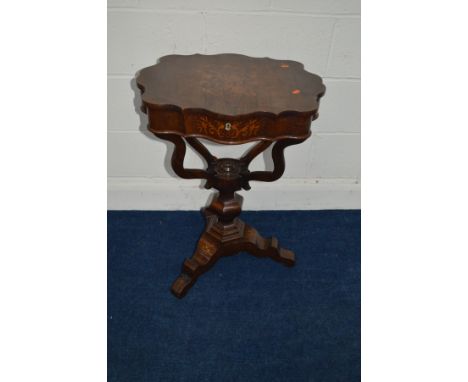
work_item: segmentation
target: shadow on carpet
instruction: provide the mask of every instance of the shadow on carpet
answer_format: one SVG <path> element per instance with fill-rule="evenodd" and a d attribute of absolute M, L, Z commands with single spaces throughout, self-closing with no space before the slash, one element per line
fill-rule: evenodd
<path fill-rule="evenodd" d="M 296 266 L 289 268 L 270 259 L 260 259 L 243 253 L 222 259 L 195 284 L 184 299 L 179 300 L 170 293 L 170 286 L 179 273 L 183 260 L 191 256 L 204 226 L 204 220 L 200 212 L 142 211 L 108 211 L 108 382 L 168 382 L 173 381 L 254 382 L 356 382 L 360 380 L 360 211 L 278 211 L 242 212 L 242 219 L 256 228 L 263 237 L 277 236 L 281 246 L 296 253 Z"/>

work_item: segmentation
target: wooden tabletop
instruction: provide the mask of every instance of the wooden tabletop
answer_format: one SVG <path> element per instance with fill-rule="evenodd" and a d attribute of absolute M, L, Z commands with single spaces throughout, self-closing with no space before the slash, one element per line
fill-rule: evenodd
<path fill-rule="evenodd" d="M 145 105 L 170 105 L 186 109 L 203 109 L 220 115 L 235 116 L 259 112 L 278 114 L 285 111 L 312 112 L 318 109 L 318 99 L 326 92 L 321 77 L 306 71 L 301 63 L 287 60 L 276 60 L 268 58 L 254 58 L 238 54 L 196 55 L 170 55 L 161 58 L 156 65 L 142 69 L 137 76 L 137 84 L 143 92 L 142 98 Z"/>
<path fill-rule="evenodd" d="M 249 57 L 237 54 L 197 55 L 171 55 L 163 57 L 155 65 L 142 69 L 137 76 L 137 84 L 142 93 L 142 109 L 149 117 L 149 130 L 156 134 L 175 134 L 187 137 L 200 137 L 225 144 L 239 144 L 255 140 L 277 140 L 287 138 L 306 139 L 310 134 L 310 123 L 318 117 L 319 100 L 325 94 L 325 88 L 320 77 L 304 70 L 303 64 L 293 61 Z"/>

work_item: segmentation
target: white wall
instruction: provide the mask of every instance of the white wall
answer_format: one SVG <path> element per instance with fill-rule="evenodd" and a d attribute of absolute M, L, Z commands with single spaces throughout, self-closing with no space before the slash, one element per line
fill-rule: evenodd
<path fill-rule="evenodd" d="M 133 78 L 138 69 L 154 64 L 160 56 L 175 53 L 179 54 L 236 52 L 248 55 L 301 61 L 307 70 L 322 75 L 328 90 L 321 103 L 320 118 L 312 123 L 313 136 L 307 142 L 286 149 L 286 170 L 283 178 L 274 183 L 252 182 L 252 190 L 240 192 L 244 197 L 244 209 L 303 209 L 360 208 L 360 0 L 354 0 L 159 0 L 108 0 L 108 209 L 198 209 L 205 204 L 210 192 L 200 188 L 201 181 L 179 179 L 173 174 L 168 163 L 168 144 L 150 136 L 146 131 L 147 117 L 138 111 L 139 97 Z M 236 157 L 245 150 L 246 145 L 221 147 L 210 144 L 214 152 Z M 269 158 L 261 155 L 252 165 L 253 169 L 272 168 Z M 187 167 L 202 166 L 202 162 L 194 152 L 189 152 L 185 162 Z"/>

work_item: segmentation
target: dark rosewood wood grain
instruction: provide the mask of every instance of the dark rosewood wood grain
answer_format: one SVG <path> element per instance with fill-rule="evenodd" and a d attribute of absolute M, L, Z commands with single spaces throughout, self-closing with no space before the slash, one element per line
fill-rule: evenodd
<path fill-rule="evenodd" d="M 284 151 L 286 147 L 301 143 L 310 136 L 310 124 L 318 115 L 319 101 L 326 91 L 320 77 L 305 71 L 302 64 L 293 61 L 264 58 L 253 58 L 237 54 L 197 55 L 186 56 L 173 55 L 163 57 L 156 65 L 140 70 L 136 83 L 142 92 L 142 109 L 149 117 L 149 130 L 158 137 L 175 144 L 170 163 L 177 176 L 188 179 L 206 179 L 205 188 L 218 190 L 211 204 L 205 209 L 206 227 L 197 245 L 194 255 L 183 262 L 181 274 L 170 288 L 177 297 L 183 297 L 200 276 L 214 265 L 219 258 L 245 251 L 259 257 L 269 257 L 288 266 L 294 265 L 294 252 L 280 248 L 275 237 L 265 239 L 252 227 L 240 220 L 242 198 L 235 191 L 250 189 L 250 180 L 271 182 L 281 177 L 285 169 Z M 236 144 L 258 141 L 248 152 L 239 159 L 214 157 L 198 139 L 202 137 L 223 144 Z M 272 144 L 273 171 L 251 171 L 247 168 L 253 159 L 267 149 Z M 206 160 L 206 169 L 190 169 L 183 167 L 187 142 Z"/>
<path fill-rule="evenodd" d="M 320 77 L 306 71 L 301 63 L 287 60 L 275 60 L 267 58 L 253 58 L 237 54 L 197 55 L 173 55 L 162 57 L 157 64 L 140 70 L 137 79 L 137 84 L 142 92 L 142 110 L 148 114 L 150 123 L 149 129 L 153 132 L 166 132 L 187 136 L 202 137 L 224 144 L 237 144 L 259 139 L 275 140 L 281 137 L 289 137 L 304 138 L 308 136 L 311 121 L 317 118 L 320 98 L 324 95 L 325 88 Z"/>

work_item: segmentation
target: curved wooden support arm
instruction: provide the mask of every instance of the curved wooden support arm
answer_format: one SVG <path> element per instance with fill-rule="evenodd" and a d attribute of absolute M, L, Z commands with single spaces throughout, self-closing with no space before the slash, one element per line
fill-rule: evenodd
<path fill-rule="evenodd" d="M 213 156 L 209 151 L 197 138 L 193 137 L 185 137 L 185 139 L 190 145 L 193 148 L 203 157 L 208 165 L 213 162 L 217 160 L 217 157 Z"/>
<path fill-rule="evenodd" d="M 251 161 L 266 149 L 272 144 L 272 141 L 261 141 L 248 150 L 248 152 L 240 158 L 240 162 L 241 160 L 247 168 Z"/>
<path fill-rule="evenodd" d="M 176 174 L 182 178 L 189 179 L 209 179 L 209 174 L 205 170 L 197 169 L 187 169 L 183 166 L 186 150 L 186 145 L 184 139 L 180 136 L 176 134 L 165 134 L 153 133 L 158 137 L 165 140 L 172 142 L 175 146 L 172 154 L 171 163 L 173 169 Z"/>
<path fill-rule="evenodd" d="M 286 138 L 275 142 L 272 151 L 272 157 L 274 165 L 273 171 L 257 171 L 249 172 L 248 167 L 252 160 L 271 145 L 272 141 L 262 141 L 253 147 L 243 156 L 238 160 L 234 160 L 241 165 L 241 187 L 247 190 L 250 189 L 249 181 L 262 181 L 271 182 L 277 180 L 283 175 L 285 168 L 285 164 L 284 151 L 286 147 L 303 142 L 307 138 Z M 186 142 L 180 135 L 167 133 L 153 133 L 160 138 L 171 142 L 175 145 L 171 160 L 171 165 L 176 174 L 182 178 L 189 179 L 206 179 L 205 189 L 213 187 L 214 182 L 217 177 L 213 172 L 215 167 L 219 161 L 223 161 L 228 159 L 219 160 L 211 154 L 199 140 L 193 137 L 186 138 L 187 142 L 198 152 L 199 152 L 208 164 L 208 171 L 200 169 L 188 169 L 183 166 L 186 150 Z"/>
<path fill-rule="evenodd" d="M 249 173 L 247 177 L 249 181 L 262 181 L 271 182 L 276 180 L 280 178 L 283 174 L 285 169 L 285 165 L 284 150 L 287 146 L 298 144 L 304 141 L 306 139 L 295 139 L 287 138 L 276 142 L 272 150 L 272 157 L 274 165 L 273 171 L 254 171 Z"/>

